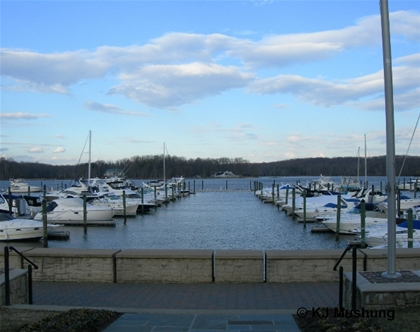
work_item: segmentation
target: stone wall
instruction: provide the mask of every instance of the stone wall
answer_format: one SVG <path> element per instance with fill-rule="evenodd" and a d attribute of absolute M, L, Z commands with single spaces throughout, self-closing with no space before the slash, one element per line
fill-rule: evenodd
<path fill-rule="evenodd" d="M 212 260 L 213 250 L 149 250 L 133 249 L 131 250 L 125 250 L 117 254 L 116 257 L 117 283 L 205 283 L 212 282 L 213 268 Z"/>
<path fill-rule="evenodd" d="M 18 269 L 14 269 L 9 272 L 10 297 L 10 305 L 19 304 L 28 304 L 27 275 L 27 270 Z M 4 305 L 6 304 L 5 285 L 5 275 L 0 273 L 0 306 Z"/>
<path fill-rule="evenodd" d="M 33 268 L 33 281 L 72 282 L 87 282 L 114 283 L 116 279 L 115 262 L 115 256 L 120 250 L 104 249 L 75 249 L 53 248 L 37 248 L 25 253 L 26 258 L 27 257 L 38 266 L 38 269 Z"/>
<path fill-rule="evenodd" d="M 263 251 L 257 250 L 217 250 L 215 256 L 215 282 L 225 282 L 229 283 L 234 282 L 238 283 L 245 282 L 263 282 Z"/>
<path fill-rule="evenodd" d="M 23 254 L 40 267 L 33 270 L 33 281 L 70 282 L 135 283 L 178 283 L 237 282 L 308 282 L 339 281 L 339 272 L 332 269 L 345 250 L 269 250 L 265 252 L 258 250 L 163 250 L 141 249 L 124 250 L 100 249 L 30 248 L 26 248 Z M 365 263 L 369 271 L 381 270 L 385 271 L 387 266 L 387 250 L 366 250 L 358 251 L 357 270 L 362 271 Z M 420 249 L 397 249 L 397 269 L 404 270 L 420 270 Z M 340 264 L 346 273 L 352 270 L 352 252 L 347 252 Z M 19 269 L 28 265 L 12 252 L 9 261 L 10 267 Z M 4 267 L 4 254 L 0 251 L 0 267 Z M 368 259 L 364 260 L 363 251 Z"/>
<path fill-rule="evenodd" d="M 343 250 L 314 250 L 310 251 L 304 250 L 268 250 L 266 253 L 266 282 L 310 282 L 339 281 L 339 266 L 343 266 L 345 272 L 352 269 L 352 254 L 348 252 L 343 259 L 335 272 L 333 268 L 343 253 Z M 363 270 L 363 255 L 358 253 L 357 266 L 358 270 Z"/>

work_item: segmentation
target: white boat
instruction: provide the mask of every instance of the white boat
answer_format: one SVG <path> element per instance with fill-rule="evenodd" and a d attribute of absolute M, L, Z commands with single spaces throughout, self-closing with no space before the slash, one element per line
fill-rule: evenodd
<path fill-rule="evenodd" d="M 20 179 L 10 179 L 10 189 L 12 193 L 28 193 L 28 191 L 33 192 L 41 192 L 42 188 L 38 186 L 32 186 L 23 180 L 24 179 L 18 178 Z"/>
<path fill-rule="evenodd" d="M 365 239 L 365 243 L 370 247 L 375 247 L 386 246 L 388 243 L 388 223 L 385 224 L 367 228 Z M 408 248 L 408 228 L 396 226 L 396 248 Z M 420 239 L 420 231 L 415 229 L 413 231 L 413 247 L 419 247 Z"/>
<path fill-rule="evenodd" d="M 17 241 L 38 240 L 43 237 L 43 222 L 27 219 L 13 218 L 10 214 L 4 213 L 0 213 L 0 241 Z M 55 225 L 47 224 L 47 230 L 58 227 L 61 227 L 61 225 Z"/>
<path fill-rule="evenodd" d="M 57 199 L 52 201 L 47 207 L 47 218 L 48 222 L 55 223 L 60 222 L 71 221 L 76 222 L 74 221 L 82 222 L 84 221 L 83 212 L 83 198 L 65 198 L 63 199 Z M 87 222 L 92 221 L 107 221 L 111 220 L 114 215 L 113 209 L 109 207 L 95 206 L 90 204 L 86 204 L 87 218 Z M 42 212 L 35 215 L 34 220 L 42 220 Z"/>
<path fill-rule="evenodd" d="M 352 213 L 344 213 L 340 215 L 340 234 L 355 234 L 360 232 L 361 222 L 361 218 L 360 214 Z M 331 216 L 324 216 L 322 221 L 321 221 L 323 225 L 330 229 L 335 233 L 337 229 L 337 215 Z M 365 223 L 366 227 L 377 225 L 382 225 L 387 224 L 387 218 L 385 214 L 383 218 L 373 217 L 365 217 Z"/>
<path fill-rule="evenodd" d="M 97 206 L 103 206 L 112 208 L 116 216 L 124 216 L 124 209 L 123 198 L 119 197 L 114 194 L 110 193 L 111 194 L 105 194 L 99 197 L 89 201 L 89 204 Z M 127 216 L 136 216 L 139 204 L 129 200 L 129 202 L 126 201 L 125 214 Z"/>

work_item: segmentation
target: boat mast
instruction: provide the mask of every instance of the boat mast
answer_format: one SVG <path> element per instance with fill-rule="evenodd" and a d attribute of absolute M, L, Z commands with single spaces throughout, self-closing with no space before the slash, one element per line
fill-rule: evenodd
<path fill-rule="evenodd" d="M 166 185 L 166 176 L 165 161 L 165 148 L 166 150 L 165 141 L 163 144 L 163 181 Z"/>
<path fill-rule="evenodd" d="M 360 164 L 360 147 L 358 147 L 358 151 L 357 155 L 358 159 L 357 174 L 357 181 L 359 184 L 359 180 Z"/>
<path fill-rule="evenodd" d="M 366 133 L 364 136 L 365 152 L 365 168 L 364 181 L 366 187 L 367 181 L 367 150 L 366 137 Z"/>
<path fill-rule="evenodd" d="M 89 132 L 89 154 L 88 171 L 88 186 L 90 186 L 91 170 L 91 129 Z"/>

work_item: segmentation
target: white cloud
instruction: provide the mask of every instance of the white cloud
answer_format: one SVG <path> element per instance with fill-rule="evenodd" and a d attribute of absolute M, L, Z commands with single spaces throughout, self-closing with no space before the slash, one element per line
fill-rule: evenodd
<path fill-rule="evenodd" d="M 62 153 L 66 151 L 63 147 L 57 147 L 54 151 L 53 149 L 53 153 Z"/>
<path fill-rule="evenodd" d="M 287 66 L 329 59 L 349 49 L 379 46 L 381 42 L 380 15 L 363 17 L 353 25 L 341 29 L 306 33 L 267 36 L 260 40 L 240 39 L 221 34 L 200 34 L 172 32 L 151 40 L 148 44 L 123 47 L 102 46 L 93 51 L 81 50 L 58 53 L 44 54 L 29 50 L 1 49 L 1 74 L 9 80 L 2 88 L 12 90 L 29 90 L 47 93 L 68 93 L 70 86 L 91 79 L 99 79 L 109 75 L 120 80 L 120 84 L 108 88 L 108 94 L 119 94 L 151 107 L 170 109 L 230 90 L 249 86 L 248 91 L 259 93 L 292 93 L 304 101 L 319 105 L 330 106 L 351 102 L 356 103 L 372 94 L 381 93 L 381 72 L 345 81 L 328 81 L 295 75 L 268 74 L 269 67 L 280 70 Z M 419 55 L 408 55 L 396 61 L 395 74 L 395 93 L 408 94 L 418 87 L 418 69 Z M 419 12 L 401 11 L 389 14 L 394 38 L 403 38 L 420 41 Z M 92 110 L 111 113 L 131 115 L 143 115 L 138 113 L 121 109 L 115 105 L 90 102 L 86 106 Z M 254 82 L 259 73 L 266 78 Z M 376 104 L 371 102 L 366 108 L 370 108 Z M 404 109 L 410 109 L 414 105 L 407 105 Z"/>
<path fill-rule="evenodd" d="M 90 101 L 86 104 L 87 109 L 100 112 L 106 113 L 123 115 L 140 116 L 150 116 L 150 115 L 143 113 L 131 111 L 125 111 L 118 107 L 114 105 L 108 104 L 101 104 L 96 102 Z"/>
<path fill-rule="evenodd" d="M 156 65 L 143 67 L 136 72 L 128 73 L 122 73 L 119 77 L 124 84 L 110 89 L 109 94 L 122 94 L 129 98 L 134 99 L 151 107 L 166 108 L 176 107 L 181 105 L 190 103 L 198 99 L 216 95 L 227 90 L 244 87 L 247 83 L 253 79 L 252 74 L 242 73 L 237 67 L 227 67 L 215 64 L 197 63 L 191 63 L 182 65 Z"/>
<path fill-rule="evenodd" d="M 6 120 L 18 120 L 22 119 L 27 120 L 35 120 L 41 118 L 49 117 L 51 115 L 47 114 L 34 114 L 23 112 L 18 112 L 14 113 L 0 113 L 0 118 Z"/>
<path fill-rule="evenodd" d="M 28 152 L 31 153 L 40 153 L 44 152 L 43 147 L 33 147 L 29 149 Z"/>

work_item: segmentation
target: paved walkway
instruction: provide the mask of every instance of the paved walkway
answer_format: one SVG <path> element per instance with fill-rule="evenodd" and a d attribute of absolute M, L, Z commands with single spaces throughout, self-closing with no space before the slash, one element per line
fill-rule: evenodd
<path fill-rule="evenodd" d="M 107 328 L 105 332 L 124 331 L 157 332 L 171 332 L 180 331 L 184 332 L 238 331 L 299 331 L 292 316 L 300 308 L 310 309 L 320 307 L 338 307 L 338 282 L 308 283 L 261 283 L 239 284 L 111 284 L 85 283 L 59 283 L 33 282 L 33 307 L 56 308 L 82 307 L 101 308 L 123 312 L 123 316 Z"/>

